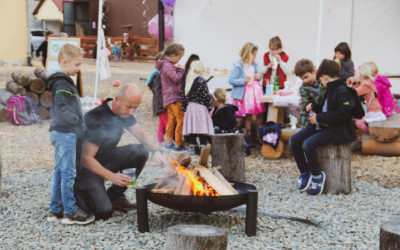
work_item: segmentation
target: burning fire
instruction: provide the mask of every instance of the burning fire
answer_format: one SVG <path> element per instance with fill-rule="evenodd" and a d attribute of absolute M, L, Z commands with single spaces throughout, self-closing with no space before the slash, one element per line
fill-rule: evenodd
<path fill-rule="evenodd" d="M 195 167 L 192 171 L 184 167 L 179 165 L 178 161 L 173 161 L 172 166 L 172 167 L 176 169 L 178 174 L 182 174 L 185 178 L 185 185 L 189 185 L 190 187 L 190 191 L 191 195 L 196 196 L 220 196 L 220 194 L 211 187 L 211 186 L 204 182 L 201 177 L 195 174 L 195 172 L 198 172 Z"/>

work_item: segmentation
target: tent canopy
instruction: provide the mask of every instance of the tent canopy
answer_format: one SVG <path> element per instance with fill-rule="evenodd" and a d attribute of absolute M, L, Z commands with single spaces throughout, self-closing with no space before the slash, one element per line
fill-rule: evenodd
<path fill-rule="evenodd" d="M 398 29 L 400 22 L 400 1 L 394 0 L 335 0 L 323 1 L 320 58 L 317 58 L 319 14 L 320 10 L 320 0 L 287 0 L 283 1 L 261 0 L 202 0 L 178 0 L 175 5 L 174 12 L 174 41 L 183 44 L 185 48 L 185 55 L 182 62 L 186 60 L 191 53 L 199 54 L 203 62 L 212 69 L 230 69 L 233 63 L 239 59 L 239 52 L 244 43 L 250 41 L 258 45 L 259 49 L 257 60 L 263 66 L 263 54 L 268 51 L 268 42 L 271 37 L 279 35 L 283 44 L 283 49 L 289 56 L 289 64 L 293 67 L 297 60 L 304 58 L 310 58 L 317 67 L 324 58 L 333 58 L 335 46 L 340 42 L 345 41 L 351 46 L 353 59 L 355 66 L 367 61 L 373 61 L 377 63 L 381 73 L 387 73 L 400 74 L 400 63 L 398 58 L 400 54 L 400 33 Z"/>

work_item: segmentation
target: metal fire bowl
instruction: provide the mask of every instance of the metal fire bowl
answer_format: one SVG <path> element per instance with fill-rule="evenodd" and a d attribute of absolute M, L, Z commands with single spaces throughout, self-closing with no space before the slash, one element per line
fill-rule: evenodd
<path fill-rule="evenodd" d="M 156 184 L 157 183 L 150 184 L 145 186 L 146 188 L 147 199 L 156 204 L 173 209 L 180 211 L 195 212 L 200 212 L 207 213 L 215 211 L 227 210 L 241 205 L 246 203 L 247 199 L 246 195 L 248 190 L 256 190 L 255 186 L 246 183 L 236 182 L 232 182 L 234 183 L 233 187 L 238 191 L 239 195 L 211 196 L 197 196 L 175 195 L 158 193 L 154 193 L 151 191 Z"/>

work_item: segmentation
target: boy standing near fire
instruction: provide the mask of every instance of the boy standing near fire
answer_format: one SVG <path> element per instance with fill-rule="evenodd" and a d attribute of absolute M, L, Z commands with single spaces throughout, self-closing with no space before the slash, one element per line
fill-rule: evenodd
<path fill-rule="evenodd" d="M 87 224 L 95 220 L 93 215 L 86 213 L 79 208 L 75 206 L 76 202 L 74 195 L 74 186 L 76 174 L 76 161 L 77 143 L 82 138 L 86 127 L 84 122 L 82 109 L 78 92 L 76 87 L 70 76 L 75 76 L 79 72 L 83 59 L 83 55 L 80 48 L 70 44 L 66 44 L 61 47 L 58 57 L 61 72 L 57 72 L 50 76 L 48 80 L 48 88 L 52 91 L 51 108 L 52 120 L 50 124 L 50 140 L 55 149 L 55 161 L 51 197 L 50 210 L 47 221 L 57 221 L 62 219 L 62 224 Z"/>

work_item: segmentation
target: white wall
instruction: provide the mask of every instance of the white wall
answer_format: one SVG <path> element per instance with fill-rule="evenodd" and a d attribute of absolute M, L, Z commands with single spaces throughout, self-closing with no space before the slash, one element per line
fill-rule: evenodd
<path fill-rule="evenodd" d="M 317 63 L 317 49 L 320 0 L 287 0 L 283 1 L 257 0 L 177 0 L 174 9 L 174 41 L 185 45 L 185 55 L 181 62 L 183 64 L 191 53 L 199 54 L 203 62 L 211 68 L 230 69 L 233 63 L 240 58 L 238 54 L 244 42 L 251 41 L 259 46 L 258 62 L 262 64 L 262 55 L 268 51 L 268 40 L 278 34 L 282 40 L 284 49 L 290 57 L 289 62 L 292 67 L 298 59 L 310 58 L 317 66 L 323 58 L 333 58 L 335 46 L 341 41 L 352 42 L 353 61 L 357 64 L 373 59 L 378 65 L 381 72 L 388 72 L 400 74 L 400 33 L 398 29 L 400 22 L 400 0 L 354 0 L 353 36 L 352 32 L 352 0 L 323 0 L 323 7 L 322 31 L 320 59 Z"/>

